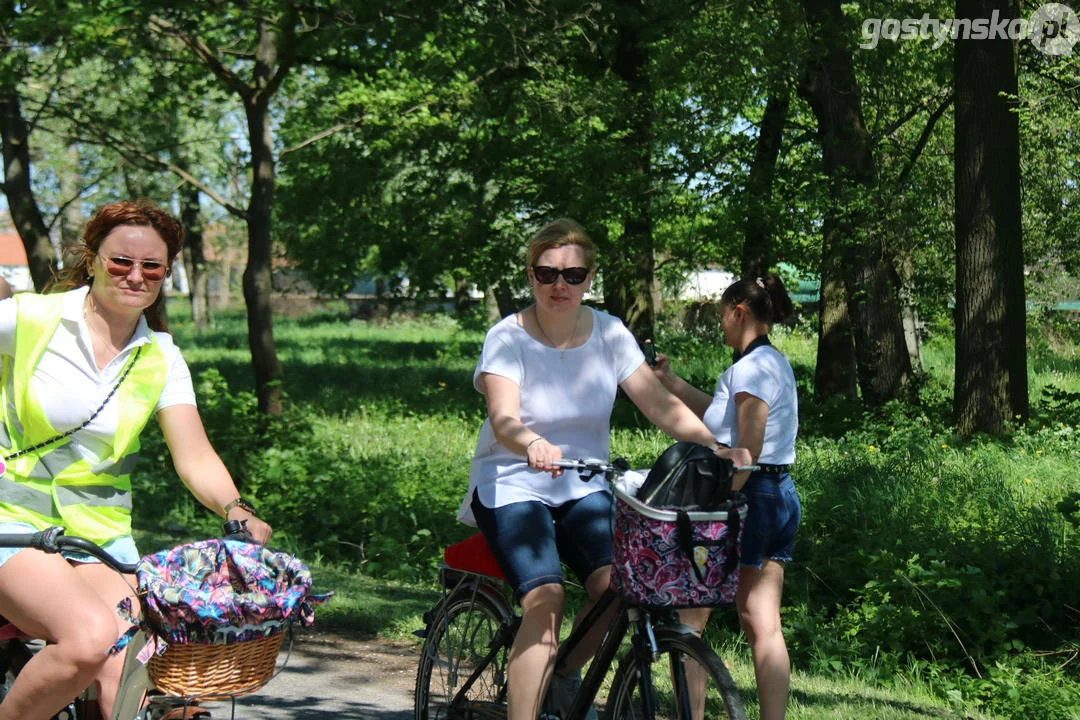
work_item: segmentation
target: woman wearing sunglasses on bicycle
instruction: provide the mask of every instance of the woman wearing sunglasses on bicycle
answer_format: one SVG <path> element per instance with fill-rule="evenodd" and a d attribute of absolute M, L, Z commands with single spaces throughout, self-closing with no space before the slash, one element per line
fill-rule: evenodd
<path fill-rule="evenodd" d="M 652 372 L 634 338 L 619 319 L 581 304 L 595 276 L 595 248 L 582 227 L 571 219 L 554 220 L 539 231 L 528 248 L 526 273 L 536 301 L 526 309 L 503 319 L 488 331 L 474 376 L 475 387 L 485 395 L 489 414 L 482 427 L 459 520 L 479 527 L 522 607 L 522 621 L 509 657 L 509 720 L 536 720 L 549 679 L 553 685 L 546 708 L 565 715 L 565 702 L 572 699 L 580 676 L 575 674 L 599 644 L 605 623 L 599 622 L 592 643 L 584 643 L 568 662 L 569 677 L 551 677 L 564 606 L 561 563 L 566 563 L 586 587 L 591 605 L 609 585 L 612 541 L 612 497 L 602 477 L 582 482 L 574 470 L 564 472 L 552 463 L 565 457 L 608 458 L 610 420 L 617 389 L 621 388 L 652 422 L 674 438 L 713 446 L 714 436 L 695 414 L 663 387 Z M 749 464 L 746 450 L 724 451 L 736 464 Z"/>
<path fill-rule="evenodd" d="M 801 506 L 789 469 L 795 459 L 795 443 L 798 427 L 798 401 L 794 375 L 788 360 L 768 342 L 769 326 L 792 313 L 792 302 L 778 275 L 765 278 L 743 279 L 728 287 L 721 297 L 721 326 L 725 343 L 738 353 L 735 362 L 721 375 L 713 396 L 691 385 L 672 371 L 667 357 L 659 354 L 654 371 L 663 384 L 695 411 L 721 442 L 747 448 L 761 469 L 752 473 L 741 490 L 748 496 L 749 508 L 743 534 L 739 585 L 736 601 L 741 625 L 751 645 L 762 720 L 780 720 L 785 716 L 790 680 L 790 662 L 781 627 L 780 613 L 785 563 L 791 561 L 795 537 L 802 516 Z M 707 623 L 708 609 L 682 612 L 683 622 L 701 628 Z"/>
<path fill-rule="evenodd" d="M 29 533 L 59 524 L 67 533 L 95 541 L 120 560 L 131 563 L 140 559 L 131 535 L 131 472 L 138 454 L 138 437 L 153 414 L 161 428 L 179 477 L 198 500 L 220 516 L 243 521 L 256 541 L 267 542 L 272 531 L 242 498 L 220 458 L 211 447 L 198 412 L 189 370 L 164 323 L 162 285 L 182 247 L 183 229 L 177 220 L 147 202 L 120 202 L 104 206 L 87 225 L 73 264 L 64 268 L 45 295 L 22 294 L 0 304 L 0 352 L 3 356 L 0 501 L 0 533 Z M 22 670 L 0 705 L 0 720 L 49 719 L 96 679 L 102 715 L 110 718 L 124 655 L 107 659 L 106 652 L 126 626 L 116 615 L 117 602 L 132 591 L 119 574 L 90 558 L 53 555 L 30 549 L 0 549 L 0 613 L 29 635 L 50 641 Z"/>

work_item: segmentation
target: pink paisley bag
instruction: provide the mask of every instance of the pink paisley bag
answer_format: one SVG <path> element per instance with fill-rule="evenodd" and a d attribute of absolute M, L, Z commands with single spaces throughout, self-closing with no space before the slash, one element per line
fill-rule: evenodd
<path fill-rule="evenodd" d="M 722 506 L 710 511 L 659 509 L 647 505 L 616 488 L 612 583 L 613 588 L 629 601 L 642 606 L 673 608 L 716 607 L 734 602 L 737 588 L 742 531 L 747 509 L 745 496 L 737 492 Z"/>

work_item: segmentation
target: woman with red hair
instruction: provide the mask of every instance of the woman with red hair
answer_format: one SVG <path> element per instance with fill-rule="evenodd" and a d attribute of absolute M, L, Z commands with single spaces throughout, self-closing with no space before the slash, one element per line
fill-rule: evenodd
<path fill-rule="evenodd" d="M 22 294 L 0 304 L 0 352 L 4 362 L 0 383 L 0 533 L 27 533 L 62 525 L 68 534 L 89 538 L 126 563 L 140 558 L 131 535 L 131 472 L 138 454 L 139 436 L 152 415 L 157 419 L 179 477 L 201 503 L 223 518 L 240 520 L 257 542 L 267 542 L 272 530 L 240 495 L 227 469 L 208 441 L 197 407 L 189 368 L 168 333 L 162 309 L 162 286 L 182 248 L 183 228 L 175 218 L 146 201 L 128 201 L 105 205 L 87 224 L 73 264 L 64 268 L 44 295 Z M 107 651 L 127 626 L 115 613 L 118 601 L 132 592 L 127 582 L 113 570 L 86 556 L 45 554 L 37 549 L 0 549 L 0 613 L 26 633 L 49 642 L 22 670 L 0 705 L 0 720 L 48 720 L 95 680 L 103 717 L 111 717 L 124 656 L 107 657 Z"/>

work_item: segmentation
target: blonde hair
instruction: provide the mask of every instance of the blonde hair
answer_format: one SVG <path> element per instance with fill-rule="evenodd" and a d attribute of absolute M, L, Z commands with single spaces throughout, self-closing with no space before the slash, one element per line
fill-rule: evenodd
<path fill-rule="evenodd" d="M 570 245 L 575 245 L 581 248 L 584 254 L 585 266 L 590 270 L 594 269 L 596 253 L 596 247 L 582 226 L 574 220 L 567 218 L 561 218 L 548 223 L 535 234 L 527 250 L 527 263 L 529 267 L 535 266 L 542 254 L 550 249 Z"/>

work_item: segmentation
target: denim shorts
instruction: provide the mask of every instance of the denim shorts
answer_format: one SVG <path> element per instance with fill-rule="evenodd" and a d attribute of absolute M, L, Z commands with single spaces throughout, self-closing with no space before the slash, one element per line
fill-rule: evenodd
<path fill-rule="evenodd" d="M 103 545 L 105 550 L 123 563 L 136 563 L 141 557 L 136 547 L 132 537 L 128 535 L 113 539 Z M 35 527 L 25 523 L 12 522 L 0 522 L 0 534 L 31 534 L 38 531 Z M 70 561 L 84 563 L 95 563 L 100 561 L 96 558 L 77 551 L 65 550 L 61 554 Z M 26 548 L 0 547 L 0 566 L 20 551 Z"/>
<path fill-rule="evenodd" d="M 801 505 L 793 481 L 788 472 L 778 473 L 754 472 L 742 490 L 748 500 L 748 510 L 743 533 L 741 553 L 741 565 L 760 568 L 765 559 L 787 562 L 791 561 L 795 537 L 802 517 Z"/>
<path fill-rule="evenodd" d="M 613 496 L 605 489 L 556 507 L 550 507 L 538 501 L 518 502 L 492 509 L 484 507 L 475 492 L 471 504 L 476 521 L 500 567 L 519 600 L 527 592 L 544 584 L 561 583 L 563 579 L 561 563 L 565 563 L 582 583 L 596 570 L 611 564 L 613 539 Z"/>

